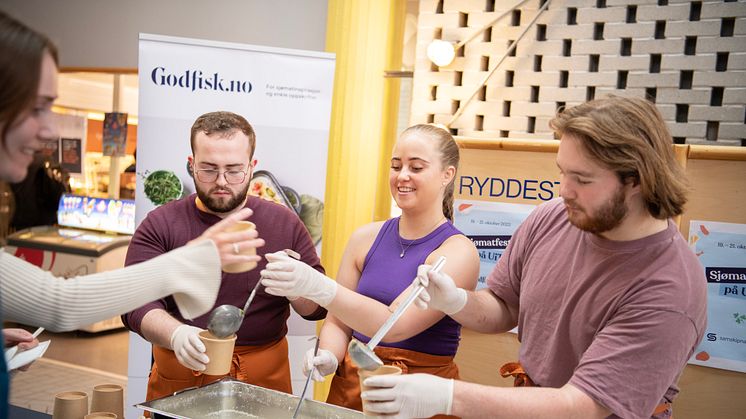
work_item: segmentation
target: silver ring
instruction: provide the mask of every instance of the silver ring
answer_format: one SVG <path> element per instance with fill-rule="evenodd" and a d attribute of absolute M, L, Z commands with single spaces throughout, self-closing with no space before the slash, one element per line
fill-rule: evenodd
<path fill-rule="evenodd" d="M 240 249 L 238 243 L 232 243 L 233 246 L 233 250 L 236 255 L 240 254 Z"/>

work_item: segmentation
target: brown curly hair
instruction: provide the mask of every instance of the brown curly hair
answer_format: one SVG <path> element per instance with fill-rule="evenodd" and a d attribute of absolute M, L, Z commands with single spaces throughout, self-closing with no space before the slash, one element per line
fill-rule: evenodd
<path fill-rule="evenodd" d="M 615 172 L 622 183 L 630 181 L 640 185 L 642 196 L 648 212 L 657 219 L 666 219 L 682 213 L 690 187 L 682 166 L 676 161 L 672 145 L 673 141 L 665 122 L 657 108 L 650 101 L 640 98 L 629 98 L 616 96 L 609 97 L 584 103 L 560 112 L 548 123 L 558 136 L 569 135 L 580 140 L 582 146 L 590 156 L 603 166 Z"/>

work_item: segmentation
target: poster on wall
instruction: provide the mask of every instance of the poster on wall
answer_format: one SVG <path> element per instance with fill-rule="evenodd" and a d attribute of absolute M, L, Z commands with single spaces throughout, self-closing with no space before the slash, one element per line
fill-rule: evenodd
<path fill-rule="evenodd" d="M 60 139 L 61 147 L 61 153 L 60 165 L 70 173 L 82 173 L 82 140 L 79 138 L 66 138 L 64 137 Z"/>
<path fill-rule="evenodd" d="M 103 123 L 102 148 L 104 156 L 121 157 L 125 156 L 127 136 L 127 121 L 128 113 L 114 113 L 106 113 Z"/>
<path fill-rule="evenodd" d="M 486 278 L 492 270 L 503 253 L 516 229 L 536 206 L 532 205 L 456 199 L 454 205 L 454 225 L 474 243 L 478 251 L 480 259 L 480 265 L 477 289 L 486 288 Z"/>
<path fill-rule="evenodd" d="M 38 152 L 43 155 L 45 160 L 56 164 L 60 164 L 60 146 L 61 138 L 50 140 L 46 140 L 42 141 L 41 148 Z"/>
<path fill-rule="evenodd" d="M 86 117 L 64 114 L 54 114 L 60 136 L 57 154 L 60 165 L 74 177 L 81 177 L 85 169 L 85 161 L 83 155 L 86 145 L 87 125 L 87 121 Z M 55 151 L 50 150 L 50 154 L 55 154 Z"/>
<path fill-rule="evenodd" d="M 708 322 L 704 337 L 689 363 L 740 372 L 746 372 L 746 224 L 739 224 L 692 220 L 690 223 L 689 244 L 704 267 L 708 290 Z"/>

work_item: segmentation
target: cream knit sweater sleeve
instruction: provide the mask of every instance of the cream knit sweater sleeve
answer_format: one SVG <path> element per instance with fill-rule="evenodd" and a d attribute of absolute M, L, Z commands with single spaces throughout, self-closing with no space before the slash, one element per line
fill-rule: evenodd
<path fill-rule="evenodd" d="M 221 267 L 217 249 L 211 241 L 204 241 L 198 244 L 185 246 L 142 263 L 120 269 L 66 279 L 56 277 L 52 274 L 0 250 L 0 305 L 4 319 L 36 326 L 42 326 L 52 331 L 68 331 L 133 310 L 147 303 L 172 294 L 183 317 L 190 319 L 206 313 L 214 305 L 221 282 Z"/>

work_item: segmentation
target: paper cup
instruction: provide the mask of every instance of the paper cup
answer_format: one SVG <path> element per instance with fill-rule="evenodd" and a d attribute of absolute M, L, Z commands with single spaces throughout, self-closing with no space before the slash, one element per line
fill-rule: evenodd
<path fill-rule="evenodd" d="M 358 370 L 358 375 L 360 383 L 361 392 L 364 392 L 372 388 L 364 385 L 363 386 L 364 380 L 372 376 L 381 375 L 400 375 L 402 372 L 401 368 L 391 365 L 384 365 L 374 370 L 368 370 L 360 368 Z M 366 409 L 366 404 L 363 400 L 363 412 L 366 416 L 370 414 Z"/>
<path fill-rule="evenodd" d="M 91 407 L 91 413 L 98 412 L 111 412 L 120 418 L 124 418 L 124 391 L 122 386 L 114 384 L 101 384 L 103 385 L 98 385 L 93 388 Z"/>
<path fill-rule="evenodd" d="M 233 352 L 237 336 L 234 333 L 231 337 L 225 338 L 218 338 L 207 331 L 203 331 L 198 334 L 200 339 L 206 347 L 206 354 L 210 360 L 205 369 L 202 373 L 208 375 L 225 375 L 229 373 L 231 368 Z"/>
<path fill-rule="evenodd" d="M 56 394 L 55 397 L 53 411 L 53 419 L 83 419 L 88 413 L 88 397 L 87 393 L 80 391 L 67 391 Z"/>
<path fill-rule="evenodd" d="M 240 273 L 248 271 L 255 268 L 257 266 L 257 262 L 248 262 L 244 263 L 238 263 L 225 265 L 222 270 L 227 273 Z M 230 232 L 256 229 L 256 227 L 254 223 L 247 221 L 239 221 L 234 225 L 225 229 L 225 231 Z M 244 248 L 239 248 L 241 255 L 256 255 L 256 248 L 252 247 L 248 247 Z"/>
<path fill-rule="evenodd" d="M 84 419 L 101 419 L 105 418 L 112 419 L 116 419 L 118 418 L 117 414 L 110 412 L 94 412 L 85 416 Z"/>

